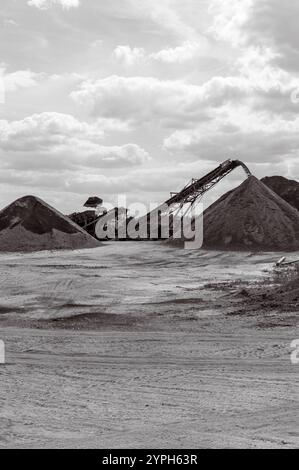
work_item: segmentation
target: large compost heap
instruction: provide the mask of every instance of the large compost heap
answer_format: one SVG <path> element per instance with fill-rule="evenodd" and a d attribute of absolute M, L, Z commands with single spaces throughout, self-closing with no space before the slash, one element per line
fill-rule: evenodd
<path fill-rule="evenodd" d="M 0 251 L 6 251 L 10 252 L 25 251 L 55 250 L 64 249 L 79 249 L 96 247 L 100 244 L 85 231 L 72 221 L 37 197 L 31 196 L 27 196 L 17 200 L 2 210 L 0 212 Z"/>

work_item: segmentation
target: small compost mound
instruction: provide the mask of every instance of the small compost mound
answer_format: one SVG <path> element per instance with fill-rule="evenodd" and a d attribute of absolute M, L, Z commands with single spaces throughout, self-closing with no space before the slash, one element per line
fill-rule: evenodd
<path fill-rule="evenodd" d="M 37 197 L 31 196 L 26 196 L 17 200 L 5 208 L 0 213 L 0 251 L 6 251 L 10 252 L 25 251 L 55 250 L 64 249 L 79 249 L 97 247 L 99 243 L 72 221 Z"/>
<path fill-rule="evenodd" d="M 204 248 L 227 250 L 282 251 L 299 250 L 299 214 L 297 210 L 271 190 L 255 177 L 251 176 L 237 188 L 223 196 L 204 212 Z"/>

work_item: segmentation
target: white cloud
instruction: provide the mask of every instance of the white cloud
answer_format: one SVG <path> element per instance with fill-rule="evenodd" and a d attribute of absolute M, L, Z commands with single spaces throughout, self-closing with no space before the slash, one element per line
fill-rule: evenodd
<path fill-rule="evenodd" d="M 279 0 L 212 0 L 210 10 L 214 19 L 213 24 L 210 28 L 210 31 L 217 39 L 226 41 L 234 45 L 242 48 L 241 53 L 246 53 L 246 47 L 252 47 L 267 48 L 272 50 L 273 54 L 272 63 L 289 70 L 299 70 L 299 35 L 297 23 L 297 19 L 299 14 L 299 3 L 293 0 L 285 0 L 283 7 Z"/>
<path fill-rule="evenodd" d="M 231 43 L 236 46 L 245 43 L 247 39 L 246 30 L 244 30 L 244 26 L 250 17 L 251 10 L 256 0 L 211 0 L 210 6 L 209 10 L 213 17 L 213 23 L 210 28 L 210 32 L 214 33 L 215 37 L 221 40 L 229 41 Z"/>
<path fill-rule="evenodd" d="M 93 167 L 112 168 L 121 168 L 138 166 L 149 161 L 150 157 L 146 151 L 136 144 L 130 144 L 132 143 L 119 146 L 98 146 L 92 151 L 88 157 L 86 162 L 87 166 Z"/>
<path fill-rule="evenodd" d="M 15 92 L 21 89 L 25 89 L 33 87 L 36 87 L 45 76 L 41 73 L 36 73 L 29 70 L 20 70 L 15 72 L 9 73 L 6 72 L 6 64 L 0 64 L 0 104 L 6 102 L 6 94 Z"/>
<path fill-rule="evenodd" d="M 41 150 L 47 148 L 51 145 L 59 145 L 65 142 L 65 140 L 74 136 L 78 138 L 98 140 L 103 139 L 104 132 L 95 125 L 92 125 L 79 121 L 72 116 L 59 113 L 46 113 L 37 114 L 27 117 L 22 120 L 9 122 L 5 120 L 0 120 L 0 141 L 2 148 L 13 150 L 23 150 L 28 151 Z"/>
<path fill-rule="evenodd" d="M 85 81 L 79 90 L 71 94 L 72 98 L 80 104 L 87 107 L 92 115 L 131 121 L 135 123 L 143 123 L 152 121 L 161 122 L 167 126 L 172 126 L 175 121 L 179 119 L 181 122 L 189 120 L 200 119 L 203 113 L 200 105 L 204 98 L 204 90 L 200 87 L 189 85 L 176 81 L 164 81 L 149 77 L 129 77 L 111 76 L 104 79 L 100 79 L 95 81 Z"/>
<path fill-rule="evenodd" d="M 230 158 L 234 158 L 249 162 L 262 163 L 277 162 L 283 159 L 291 161 L 299 156 L 299 117 L 292 121 L 276 118 L 266 113 L 253 113 L 247 108 L 237 108 L 228 106 L 218 113 L 214 120 L 190 130 L 176 131 L 164 140 L 164 148 L 173 155 L 179 154 L 190 160 L 199 159 L 209 161 L 220 161 Z"/>
<path fill-rule="evenodd" d="M 118 60 L 123 63 L 127 66 L 131 66 L 143 60 L 145 56 L 145 52 L 143 48 L 131 48 L 130 46 L 126 45 L 118 45 L 113 52 L 113 56 Z"/>
<path fill-rule="evenodd" d="M 228 103 L 233 103 L 237 106 L 244 105 L 249 105 L 254 108 L 263 108 L 270 112 L 297 113 L 297 107 L 292 103 L 291 98 L 293 91 L 299 88 L 299 80 L 295 79 L 286 72 L 268 65 L 268 57 L 255 50 L 250 50 L 249 54 L 238 63 L 238 74 L 226 77 L 216 76 L 201 85 L 192 85 L 180 81 L 160 80 L 150 77 L 130 77 L 112 76 L 94 81 L 90 80 L 83 82 L 79 90 L 72 93 L 71 97 L 88 111 L 92 116 L 110 118 L 131 123 L 136 127 L 149 122 L 157 123 L 164 127 L 185 128 L 204 119 L 212 120 L 215 108 L 220 108 Z"/>
<path fill-rule="evenodd" d="M 71 8 L 75 8 L 80 6 L 80 0 L 29 0 L 28 3 L 29 6 L 34 6 L 40 9 L 47 9 L 54 5 L 58 5 L 62 6 L 62 8 L 67 10 Z"/>
<path fill-rule="evenodd" d="M 143 18 L 148 18 L 165 30 L 177 37 L 184 40 L 189 39 L 194 39 L 198 37 L 198 33 L 195 28 L 191 26 L 189 22 L 185 20 L 182 10 L 184 7 L 182 0 L 162 0 L 150 2 L 142 2 L 139 0 L 129 0 L 128 3 L 131 10 L 139 12 Z M 186 9 L 188 5 L 186 1 Z"/>
<path fill-rule="evenodd" d="M 115 48 L 113 52 L 113 55 L 115 59 L 127 66 L 131 66 L 152 60 L 155 61 L 171 64 L 175 63 L 180 64 L 208 55 L 208 42 L 204 37 L 200 41 L 196 40 L 192 41 L 184 41 L 181 45 L 174 47 L 167 47 L 156 52 L 155 53 L 147 54 L 143 48 L 132 48 L 127 45 L 120 45 Z"/>
<path fill-rule="evenodd" d="M 299 68 L 299 33 L 298 28 L 299 2 L 292 0 L 286 0 L 283 5 L 277 0 L 255 0 L 250 11 L 250 16 L 245 25 L 245 30 L 247 37 L 247 41 L 251 44 L 265 45 L 271 48 L 276 55 L 275 64 L 285 69 L 298 72 Z"/>
<path fill-rule="evenodd" d="M 171 47 L 166 48 L 159 51 L 150 55 L 150 58 L 161 62 L 170 63 L 176 63 L 181 64 L 185 62 L 189 61 L 207 54 L 208 50 L 208 46 L 207 41 L 203 39 L 202 41 L 186 41 L 182 43 L 182 45 L 173 48 Z"/>
<path fill-rule="evenodd" d="M 27 88 L 37 86 L 39 82 L 44 76 L 44 75 L 40 73 L 36 73 L 29 70 L 22 70 L 10 73 L 5 73 L 5 71 L 2 71 L 5 90 L 7 92 L 13 92 L 19 89 L 23 88 Z"/>
<path fill-rule="evenodd" d="M 99 168 L 128 167 L 142 164 L 149 159 L 147 152 L 135 144 L 130 143 L 120 146 L 112 146 L 102 145 L 101 141 L 104 135 L 104 130 L 101 126 L 103 121 L 99 121 L 94 124 L 79 121 L 72 116 L 58 113 L 44 113 L 33 115 L 22 120 L 9 122 L 5 120 L 0 120 L 0 148 L 7 153 L 2 158 L 4 165 L 27 169 L 56 168 L 74 168 L 82 166 Z"/>

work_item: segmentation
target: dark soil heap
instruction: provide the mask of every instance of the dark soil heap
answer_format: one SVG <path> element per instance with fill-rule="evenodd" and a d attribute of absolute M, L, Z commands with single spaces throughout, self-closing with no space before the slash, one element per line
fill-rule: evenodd
<path fill-rule="evenodd" d="M 292 180 L 286 178 L 281 176 L 274 176 L 270 177 L 266 177 L 261 180 L 262 182 L 277 194 L 283 199 L 287 201 L 287 202 L 298 210 L 299 210 L 299 182 Z"/>
<path fill-rule="evenodd" d="M 96 247 L 100 244 L 76 224 L 52 207 L 48 205 L 43 201 L 33 196 L 27 196 L 17 200 L 5 208 L 0 213 L 0 251 L 6 251 L 10 252 L 25 251 L 55 250 L 64 249 L 79 249 Z"/>
<path fill-rule="evenodd" d="M 238 187 L 223 196 L 204 212 L 204 248 L 227 250 L 279 251 L 290 251 L 299 249 L 299 212 L 252 175 Z"/>

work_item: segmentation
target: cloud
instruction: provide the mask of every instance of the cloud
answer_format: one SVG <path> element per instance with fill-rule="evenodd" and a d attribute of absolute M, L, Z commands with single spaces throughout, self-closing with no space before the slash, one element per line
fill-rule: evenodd
<path fill-rule="evenodd" d="M 145 56 L 145 52 L 143 48 L 131 48 L 130 46 L 126 45 L 120 45 L 115 48 L 113 52 L 113 56 L 119 61 L 127 66 L 131 66 L 134 65 L 144 59 Z"/>
<path fill-rule="evenodd" d="M 15 92 L 22 89 L 28 89 L 26 88 L 36 87 L 45 76 L 41 73 L 36 73 L 29 70 L 22 70 L 10 73 L 6 72 L 6 64 L 0 64 L 0 104 L 5 103 L 6 99 L 6 94 L 9 93 Z"/>
<path fill-rule="evenodd" d="M 139 12 L 143 18 L 148 18 L 159 26 L 173 35 L 174 37 L 182 39 L 194 39 L 198 37 L 198 31 L 185 20 L 182 10 L 184 10 L 181 0 L 162 0 L 151 2 L 140 2 L 140 0 L 129 0 L 128 4 L 131 11 Z M 188 10 L 188 2 L 186 2 L 186 7 Z"/>
<path fill-rule="evenodd" d="M 299 34 L 298 27 L 299 3 L 293 0 L 285 0 L 283 9 L 281 3 L 277 0 L 255 0 L 250 11 L 250 15 L 245 25 L 244 25 L 248 40 L 252 44 L 263 44 L 272 49 L 276 54 L 275 63 L 279 66 L 292 71 L 298 71 L 299 67 Z"/>
<path fill-rule="evenodd" d="M 104 79 L 100 79 L 95 81 L 85 81 L 81 86 L 79 90 L 72 93 L 71 96 L 76 102 L 88 108 L 92 115 L 131 121 L 138 124 L 154 121 L 161 123 L 166 126 L 172 126 L 177 120 L 184 121 L 198 119 L 202 118 L 202 110 L 200 105 L 204 97 L 202 88 L 176 81 L 164 81 L 149 77 L 131 77 L 111 76 Z"/>
<path fill-rule="evenodd" d="M 132 167 L 140 165 L 147 162 L 150 158 L 147 152 L 136 144 L 130 144 L 132 143 L 119 146 L 97 146 L 96 152 L 92 152 L 87 159 L 87 165 L 90 166 L 106 168 L 121 168 Z"/>
<path fill-rule="evenodd" d="M 181 45 L 174 47 L 167 47 L 156 52 L 155 53 L 147 54 L 143 48 L 132 48 L 127 45 L 120 45 L 115 48 L 113 52 L 113 55 L 115 59 L 127 66 L 132 66 L 143 62 L 156 61 L 168 64 L 180 64 L 208 55 L 208 41 L 204 38 L 200 41 L 184 41 Z"/>
<path fill-rule="evenodd" d="M 45 75 L 41 73 L 36 73 L 29 70 L 21 70 L 11 73 L 5 73 L 5 71 L 2 71 L 5 91 L 9 92 L 13 92 L 19 89 L 32 87 L 37 86 L 39 82 Z"/>
<path fill-rule="evenodd" d="M 68 10 L 72 8 L 78 8 L 80 4 L 80 0 L 29 0 L 28 3 L 29 6 L 34 6 L 40 9 L 47 9 L 54 5 L 59 5 L 63 7 L 61 8 Z"/>
<path fill-rule="evenodd" d="M 213 25 L 210 27 L 210 31 L 217 39 L 226 41 L 242 48 L 251 47 L 267 48 L 272 50 L 273 54 L 271 62 L 288 70 L 299 70 L 299 34 L 297 20 L 299 13 L 299 3 L 293 0 L 285 0 L 283 9 L 279 0 L 212 0 L 210 11 L 214 17 Z"/>
<path fill-rule="evenodd" d="M 201 41 L 185 41 L 179 46 L 172 48 L 173 47 L 168 47 L 150 55 L 150 58 L 161 62 L 168 63 L 176 63 L 181 64 L 185 62 L 189 61 L 207 54 L 208 51 L 207 40 L 203 40 Z"/>
<path fill-rule="evenodd" d="M 164 140 L 164 148 L 174 156 L 178 154 L 189 160 L 194 160 L 199 158 L 204 161 L 222 161 L 228 158 L 240 159 L 245 162 L 262 163 L 278 162 L 283 159 L 290 161 L 299 156 L 299 117 L 292 121 L 276 118 L 266 113 L 253 113 L 249 108 L 237 109 L 227 106 L 225 115 L 223 109 L 211 123 L 207 123 L 190 130 L 176 131 Z"/>
<path fill-rule="evenodd" d="M 297 109 L 292 104 L 292 96 L 295 90 L 299 90 L 299 78 L 298 74 L 299 66 L 299 36 L 296 19 L 299 14 L 299 3 L 289 0 L 282 10 L 279 0 L 212 0 L 210 10 L 215 17 L 210 31 L 216 39 L 228 42 L 234 46 L 240 53 L 235 60 L 235 76 L 241 79 L 245 79 L 251 89 L 252 105 L 255 109 L 263 109 L 277 113 L 296 113 Z"/>
<path fill-rule="evenodd" d="M 250 17 L 251 10 L 256 1 L 257 0 L 211 0 L 209 11 L 213 18 L 213 22 L 209 29 L 209 30 L 217 39 L 227 41 L 235 46 L 244 45 L 247 40 L 246 30 L 244 28 Z"/>
<path fill-rule="evenodd" d="M 252 49 L 238 64 L 238 74 L 224 77 L 216 76 L 201 85 L 188 84 L 181 81 L 161 80 L 151 77 L 130 77 L 112 76 L 94 81 L 89 80 L 82 83 L 79 90 L 75 91 L 71 94 L 72 99 L 86 109 L 93 116 L 97 117 L 112 118 L 127 122 L 136 127 L 148 122 L 157 123 L 166 128 L 185 128 L 200 121 L 213 119 L 214 109 L 220 108 L 228 103 L 233 103 L 237 106 L 248 104 L 254 109 L 263 109 L 275 113 L 297 113 L 297 108 L 291 100 L 292 93 L 299 88 L 299 80 L 294 78 L 286 72 L 269 65 L 266 52 L 262 53 L 258 50 Z"/>
<path fill-rule="evenodd" d="M 104 132 L 95 125 L 80 122 L 72 116 L 59 113 L 45 113 L 39 114 L 35 114 L 22 120 L 9 122 L 5 120 L 0 120 L 0 140 L 2 148 L 9 150 L 20 150 L 29 151 L 42 150 L 49 147 L 49 145 L 60 145 L 68 139 L 74 136 L 80 139 L 89 139 L 98 140 L 103 139 Z"/>
<path fill-rule="evenodd" d="M 146 151 L 135 144 L 130 143 L 120 146 L 108 146 L 101 143 L 105 130 L 100 126 L 104 121 L 99 121 L 94 124 L 79 121 L 72 116 L 58 113 L 44 113 L 33 115 L 22 120 L 9 122 L 5 120 L 0 120 L 0 148 L 6 153 L 1 157 L 5 167 L 14 168 L 49 169 L 66 168 L 73 169 L 82 166 L 98 168 L 120 168 L 136 166 L 148 161 L 149 157 Z"/>

